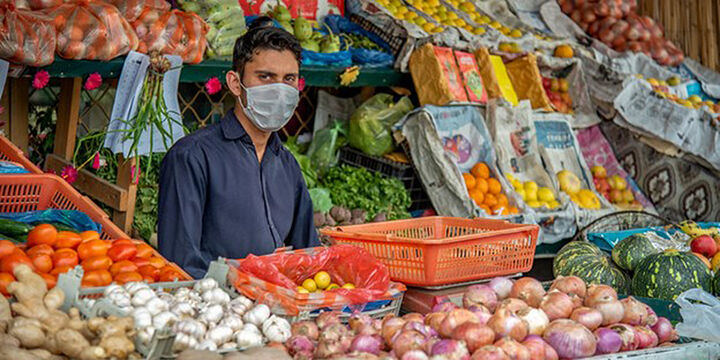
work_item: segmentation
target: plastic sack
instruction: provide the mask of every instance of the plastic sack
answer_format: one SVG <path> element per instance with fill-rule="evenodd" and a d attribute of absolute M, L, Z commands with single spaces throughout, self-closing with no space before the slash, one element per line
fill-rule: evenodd
<path fill-rule="evenodd" d="M 358 107 L 351 117 L 350 122 L 348 138 L 350 145 L 364 152 L 365 154 L 373 156 L 382 156 L 392 151 L 394 147 L 394 141 L 390 130 L 392 126 L 413 108 L 413 104 L 408 97 L 404 97 L 394 104 L 392 95 L 386 94 L 377 94 Z"/>
<path fill-rule="evenodd" d="M 348 50 L 331 53 L 323 53 L 311 51 L 303 49 L 302 52 L 302 65 L 329 66 L 348 67 L 352 65 L 352 54 Z"/>
<path fill-rule="evenodd" d="M 342 16 L 336 15 L 329 15 L 324 18 L 323 22 L 336 34 L 345 33 L 353 33 L 362 35 L 367 37 L 388 52 L 392 52 L 392 50 L 388 44 L 380 37 L 374 33 L 366 30 L 359 25 Z"/>
<path fill-rule="evenodd" d="M 20 164 L 12 162 L 6 161 L 0 161 L 0 174 L 23 174 L 28 173 L 30 172 L 26 169 Z"/>
<path fill-rule="evenodd" d="M 339 138 L 346 133 L 341 122 L 336 121 L 331 127 L 320 129 L 314 136 L 307 154 L 314 169 L 318 170 L 322 174 L 329 168 L 337 164 L 338 158 Z"/>
<path fill-rule="evenodd" d="M 101 225 L 93 221 L 84 212 L 72 210 L 46 209 L 48 210 L 43 210 L 15 213 L 0 213 L 0 218 L 12 220 L 36 225 L 43 223 L 57 223 L 62 224 L 74 229 L 79 232 L 88 231 L 95 231 L 100 233 L 102 229 Z"/>
<path fill-rule="evenodd" d="M 320 308 L 343 308 L 347 305 L 358 305 L 380 300 L 391 300 L 406 289 L 402 284 L 391 282 L 388 269 L 364 249 L 349 245 L 336 245 L 328 248 L 321 247 L 299 250 L 287 253 L 279 253 L 263 256 L 250 255 L 244 260 L 228 260 L 231 269 L 229 279 L 238 291 L 250 298 L 266 304 L 278 315 L 296 315 L 301 311 L 310 311 Z M 341 288 L 318 293 L 300 294 L 296 289 L 299 283 L 321 271 L 329 272 L 332 282 L 340 285 L 351 283 L 355 285 L 356 289 L 345 289 Z"/>
<path fill-rule="evenodd" d="M 245 33 L 247 29 L 243 12 L 237 1 L 225 0 L 222 2 L 214 3 L 208 10 L 205 18 L 209 28 L 206 38 L 208 42 L 208 46 L 207 53 L 209 57 L 216 58 L 231 58 L 233 53 L 236 40 Z"/>
<path fill-rule="evenodd" d="M 124 18 L 130 22 L 132 22 L 139 18 L 145 10 L 150 9 L 157 10 L 163 12 L 169 11 L 171 6 L 167 1 L 163 0 L 105 0 L 115 6 L 116 6 Z"/>
<path fill-rule="evenodd" d="M 394 63 L 394 59 L 392 55 L 388 53 L 380 51 L 367 49 L 357 48 L 351 48 L 350 50 L 353 64 L 362 65 L 365 67 L 391 67 Z"/>
<path fill-rule="evenodd" d="M 0 7 L 0 58 L 10 62 L 34 66 L 44 66 L 53 62 L 56 45 L 56 29 L 52 24 L 50 18 L 41 13 L 18 8 L 11 2 L 1 2 Z"/>
<path fill-rule="evenodd" d="M 142 53 L 147 53 L 152 50 L 156 50 L 168 55 L 179 55 L 185 63 L 198 63 L 202 61 L 207 44 L 206 35 L 208 31 L 207 25 L 198 15 L 174 9 L 168 12 L 162 12 L 155 10 L 146 10 L 132 25 L 140 40 L 140 43 L 137 50 Z"/>
<path fill-rule="evenodd" d="M 16 6 L 21 7 L 27 7 L 33 10 L 39 10 L 52 8 L 61 5 L 65 0 L 19 0 L 15 2 Z"/>
<path fill-rule="evenodd" d="M 681 294 L 675 301 L 680 307 L 679 311 L 684 321 L 676 325 L 676 330 L 679 336 L 705 340 L 715 342 L 720 341 L 720 300 L 711 294 L 701 289 L 697 288 L 688 290 Z"/>
<path fill-rule="evenodd" d="M 109 60 L 125 54 L 138 47 L 138 39 L 129 23 L 125 20 L 116 7 L 101 1 L 91 1 L 84 0 L 65 3 L 57 7 L 47 10 L 47 14 L 51 17 L 57 32 L 57 54 L 65 59 L 78 60 L 82 59 L 91 60 Z"/>

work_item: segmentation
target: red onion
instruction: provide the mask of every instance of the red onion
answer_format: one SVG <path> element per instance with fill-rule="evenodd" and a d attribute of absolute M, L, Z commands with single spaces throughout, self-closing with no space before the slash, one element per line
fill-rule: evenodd
<path fill-rule="evenodd" d="M 585 282 L 580 278 L 576 276 L 563 276 L 561 275 L 556 278 L 551 285 L 550 290 L 558 290 L 570 296 L 576 295 L 580 298 L 584 298 L 586 296 L 587 288 Z"/>
<path fill-rule="evenodd" d="M 596 303 L 602 302 L 606 302 L 618 299 L 616 290 L 611 287 L 607 285 L 599 284 L 592 284 L 588 287 L 587 291 L 584 304 L 585 306 L 594 308 Z"/>
<path fill-rule="evenodd" d="M 409 322 L 411 321 L 424 322 L 424 315 L 423 315 L 419 313 L 408 313 L 401 317 L 406 321 Z"/>
<path fill-rule="evenodd" d="M 311 321 L 302 321 L 293 323 L 291 327 L 291 331 L 292 335 L 300 335 L 305 336 L 312 340 L 317 340 L 319 335 L 319 331 L 318 327 L 315 322 Z"/>
<path fill-rule="evenodd" d="M 538 307 L 545 293 L 544 287 L 542 285 L 538 280 L 530 277 L 522 277 L 516 281 L 513 285 L 510 295 L 511 298 L 516 298 L 522 300 L 532 307 Z"/>
<path fill-rule="evenodd" d="M 635 335 L 638 343 L 638 349 L 644 349 L 656 347 L 658 344 L 658 338 L 656 334 L 649 328 L 645 326 L 634 326 Z"/>
<path fill-rule="evenodd" d="M 312 360 L 314 357 L 312 352 L 299 352 L 301 353 L 296 353 L 293 357 L 294 360 Z"/>
<path fill-rule="evenodd" d="M 436 343 L 441 340 L 439 337 L 434 337 L 426 339 L 426 342 L 422 350 L 428 354 L 431 354 L 432 352 L 432 348 L 434 345 Z"/>
<path fill-rule="evenodd" d="M 466 291 L 463 296 L 463 307 L 467 308 L 473 305 L 482 305 L 488 308 L 491 312 L 494 311 L 497 306 L 498 302 L 497 296 L 493 289 L 487 285 L 471 285 Z"/>
<path fill-rule="evenodd" d="M 557 290 L 553 290 L 543 297 L 539 307 L 542 310 L 547 314 L 549 320 L 552 321 L 557 319 L 568 318 L 571 314 L 574 308 L 574 305 L 570 297 L 566 294 Z"/>
<path fill-rule="evenodd" d="M 528 304 L 521 300 L 513 298 L 510 298 L 503 300 L 498 307 L 498 309 L 503 308 L 508 310 L 516 314 L 519 310 L 524 309 L 529 307 Z"/>
<path fill-rule="evenodd" d="M 319 341 L 318 345 L 315 351 L 315 358 L 330 358 L 336 355 L 341 355 L 345 353 L 345 351 L 340 343 L 340 342 Z"/>
<path fill-rule="evenodd" d="M 648 316 L 647 320 L 646 321 L 646 325 L 651 326 L 655 325 L 656 321 L 657 323 L 658 318 L 654 310 L 648 305 L 644 303 L 643 304 L 646 309 Z"/>
<path fill-rule="evenodd" d="M 528 333 L 528 328 L 526 323 L 516 315 L 506 309 L 499 309 L 489 320 L 487 325 L 495 332 L 497 339 L 507 336 L 519 341 L 524 339 Z"/>
<path fill-rule="evenodd" d="M 569 295 L 568 295 L 572 301 L 574 309 L 578 308 L 583 306 L 584 300 L 577 295 L 573 294 Z"/>
<path fill-rule="evenodd" d="M 339 323 L 340 324 L 335 324 L 329 325 L 324 329 L 320 332 L 319 341 L 341 341 L 345 337 L 351 337 L 351 333 L 349 329 L 343 324 Z"/>
<path fill-rule="evenodd" d="M 322 330 L 331 325 L 336 324 L 340 324 L 341 322 L 339 316 L 339 312 L 333 311 L 326 311 L 328 312 L 323 312 L 319 314 L 315 321 L 319 329 Z"/>
<path fill-rule="evenodd" d="M 545 349 L 547 345 L 544 340 L 540 336 L 536 335 L 529 335 L 521 344 L 528 349 L 530 356 L 530 360 L 545 360 Z"/>
<path fill-rule="evenodd" d="M 646 305 L 637 300 L 634 297 L 630 296 L 626 298 L 619 301 L 623 304 L 624 310 L 624 315 L 621 322 L 631 325 L 647 325 L 649 321 L 649 316 Z"/>
<path fill-rule="evenodd" d="M 382 327 L 381 334 L 383 338 L 387 344 L 391 344 L 393 338 L 402 328 L 406 323 L 404 319 L 395 317 L 387 318 L 383 321 Z"/>
<path fill-rule="evenodd" d="M 591 331 L 595 330 L 602 324 L 603 320 L 603 316 L 601 312 L 595 309 L 590 308 L 586 307 L 581 307 L 574 310 L 569 318 L 579 323 L 587 328 Z"/>
<path fill-rule="evenodd" d="M 452 339 L 464 341 L 467 346 L 468 350 L 472 353 L 483 346 L 492 344 L 495 339 L 495 333 L 488 326 L 481 324 L 467 322 L 457 327 L 456 327 L 452 334 Z"/>
<path fill-rule="evenodd" d="M 610 354 L 617 353 L 621 349 L 623 342 L 621 337 L 617 332 L 607 328 L 600 328 L 596 330 L 595 329 L 594 334 L 596 338 L 597 344 L 596 354 L 600 355 L 603 354 Z"/>
<path fill-rule="evenodd" d="M 459 308 L 452 311 L 448 314 L 441 324 L 438 332 L 442 337 L 446 338 L 450 338 L 455 328 L 460 325 L 467 322 L 475 323 L 480 322 L 474 314 L 468 310 Z"/>
<path fill-rule="evenodd" d="M 468 359 L 470 355 L 467 348 L 463 342 L 459 342 L 455 340 L 449 340 L 441 340 L 434 344 L 431 352 L 431 356 L 454 360 L 461 360 Z"/>
<path fill-rule="evenodd" d="M 412 350 L 421 350 L 425 344 L 425 337 L 421 334 L 417 332 L 413 331 L 403 331 L 397 336 L 395 340 L 392 344 L 393 351 L 395 352 L 396 356 L 401 358 L 406 353 Z"/>
<path fill-rule="evenodd" d="M 506 277 L 496 277 L 491 280 L 488 284 L 489 287 L 493 289 L 497 296 L 497 300 L 503 300 L 509 296 L 513 286 L 513 281 Z"/>
<path fill-rule="evenodd" d="M 555 349 L 546 342 L 545 345 L 545 360 L 557 360 L 559 359 L 559 355 L 557 353 Z"/>
<path fill-rule="evenodd" d="M 478 319 L 480 324 L 486 324 L 489 319 L 492 315 L 488 309 L 481 305 L 473 305 L 469 307 L 468 306 L 468 310 L 474 313 Z"/>
<path fill-rule="evenodd" d="M 369 324 L 362 324 L 364 325 L 360 325 L 360 327 L 355 330 L 356 335 L 379 335 L 379 331 L 375 329 L 375 327 Z"/>
<path fill-rule="evenodd" d="M 603 319 L 602 326 L 605 326 L 617 323 L 621 321 L 624 315 L 624 309 L 623 305 L 620 301 L 616 300 L 611 300 L 604 302 L 597 302 L 592 308 L 596 309 L 602 313 Z"/>
<path fill-rule="evenodd" d="M 474 352 L 470 360 L 510 360 L 510 357 L 501 349 L 497 347 L 492 345 L 488 345 L 481 348 Z"/>
<path fill-rule="evenodd" d="M 528 308 L 522 309 L 516 313 L 519 317 L 527 323 L 528 329 L 528 333 L 534 335 L 542 335 L 545 330 L 549 324 L 550 321 L 548 317 L 545 312 L 539 309 L 532 308 Z"/>
<path fill-rule="evenodd" d="M 660 317 L 656 322 L 651 328 L 653 332 L 655 332 L 658 337 L 659 343 L 663 343 L 670 342 L 677 340 L 678 336 L 670 321 L 664 317 Z"/>
<path fill-rule="evenodd" d="M 561 358 L 574 359 L 592 356 L 596 350 L 596 340 L 594 335 L 588 329 L 574 321 L 566 319 L 559 319 L 550 323 L 543 336 L 549 345 L 553 347 Z"/>
<path fill-rule="evenodd" d="M 363 326 L 372 324 L 373 319 L 369 315 L 360 313 L 356 313 L 351 316 L 348 320 L 348 324 L 351 329 L 356 332 Z"/>
<path fill-rule="evenodd" d="M 420 333 L 427 338 L 433 335 L 431 332 L 435 332 L 431 328 L 425 325 L 421 322 L 415 321 L 408 321 L 403 327 L 402 331 L 411 330 L 416 331 Z"/>
<path fill-rule="evenodd" d="M 425 318 L 425 322 L 424 323 L 428 326 L 429 326 L 436 331 L 439 331 L 441 325 L 443 321 L 447 316 L 447 313 L 437 312 L 439 313 L 432 313 L 428 314 Z"/>
<path fill-rule="evenodd" d="M 621 337 L 622 341 L 622 345 L 619 351 L 624 351 L 637 350 L 638 344 L 635 338 L 635 332 L 632 326 L 625 324 L 613 324 L 607 328 L 614 331 Z"/>
<path fill-rule="evenodd" d="M 530 360 L 530 352 L 525 346 L 509 337 L 504 337 L 496 342 L 494 345 L 499 348 L 503 350 L 508 356 L 512 360 Z"/>
<path fill-rule="evenodd" d="M 288 351 L 291 356 L 300 353 L 312 353 L 315 347 L 312 341 L 308 337 L 301 335 L 294 335 L 287 340 L 286 345 Z"/>
<path fill-rule="evenodd" d="M 401 360 L 429 360 L 429 358 L 426 353 L 420 350 L 412 350 L 408 352 L 407 352 L 402 356 Z"/>
<path fill-rule="evenodd" d="M 379 353 L 383 344 L 381 339 L 375 336 L 361 335 L 357 335 L 352 341 L 350 347 L 350 351 L 353 352 L 368 353 L 376 355 Z"/>
<path fill-rule="evenodd" d="M 431 312 L 449 312 L 459 307 L 450 301 L 446 301 L 437 304 L 433 306 Z"/>

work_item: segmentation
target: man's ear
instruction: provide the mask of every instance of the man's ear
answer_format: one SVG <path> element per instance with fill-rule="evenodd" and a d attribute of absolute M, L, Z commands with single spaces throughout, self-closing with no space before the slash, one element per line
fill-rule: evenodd
<path fill-rule="evenodd" d="M 226 74 L 226 83 L 228 88 L 233 95 L 237 97 L 243 93 L 242 88 L 240 81 L 239 74 L 235 71 L 228 71 Z"/>

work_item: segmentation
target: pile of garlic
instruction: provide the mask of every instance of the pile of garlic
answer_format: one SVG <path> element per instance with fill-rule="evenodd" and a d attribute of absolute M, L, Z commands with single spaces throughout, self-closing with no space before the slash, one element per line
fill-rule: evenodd
<path fill-rule="evenodd" d="M 214 279 L 206 278 L 196 282 L 192 288 L 179 288 L 171 293 L 159 289 L 153 290 L 146 283 L 134 282 L 123 285 L 109 285 L 104 294 L 109 301 L 134 318 L 139 340 L 144 344 L 149 344 L 156 330 L 168 327 L 176 333 L 173 350 L 177 352 L 188 349 L 207 350 L 214 351 L 224 349 L 242 349 L 262 345 L 267 341 L 284 343 L 291 335 L 291 327 L 288 321 L 271 314 L 270 308 L 263 304 L 254 304 L 253 301 L 241 295 L 233 299 L 222 289 Z"/>

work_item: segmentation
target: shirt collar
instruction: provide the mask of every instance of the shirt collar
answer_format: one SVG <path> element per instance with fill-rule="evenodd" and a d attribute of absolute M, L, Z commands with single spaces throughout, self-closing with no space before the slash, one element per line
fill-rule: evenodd
<path fill-rule="evenodd" d="M 221 126 L 224 137 L 228 140 L 237 140 L 239 139 L 252 145 L 252 140 L 238 119 L 233 110 L 229 110 L 223 118 L 221 122 Z M 273 133 L 268 140 L 268 146 L 276 155 L 280 152 L 281 142 L 277 133 Z"/>

